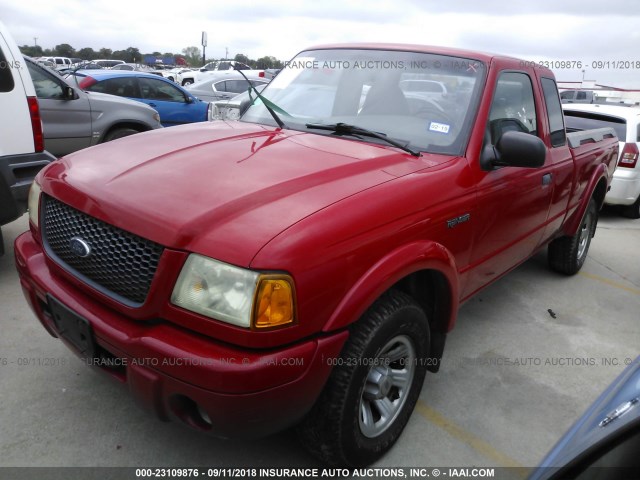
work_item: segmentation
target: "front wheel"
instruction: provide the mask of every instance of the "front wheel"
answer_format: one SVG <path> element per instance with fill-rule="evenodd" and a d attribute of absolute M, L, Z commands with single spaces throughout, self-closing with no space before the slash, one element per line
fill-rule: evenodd
<path fill-rule="evenodd" d="M 335 366 L 322 394 L 313 409 L 298 429 L 301 440 L 308 450 L 323 461 L 336 466 L 357 467 L 368 465 L 379 458 L 393 446 L 406 425 L 420 394 L 427 368 L 426 360 L 429 354 L 430 332 L 427 318 L 421 307 L 409 296 L 401 292 L 392 290 L 376 301 L 357 323 L 352 326 L 349 338 L 340 357 L 335 360 Z"/>
<path fill-rule="evenodd" d="M 108 133 L 104 138 L 103 142 L 107 142 L 128 136 L 138 133 L 138 130 L 131 128 L 116 128 Z"/>
<path fill-rule="evenodd" d="M 548 261 L 550 268 L 560 273 L 568 275 L 574 275 L 581 269 L 586 259 L 591 240 L 595 233 L 598 215 L 595 201 L 591 199 L 581 222 L 577 233 L 570 237 L 566 236 L 556 239 L 549 244 L 548 251 Z"/>
<path fill-rule="evenodd" d="M 194 80 L 192 79 L 186 79 L 182 81 L 182 86 L 185 86 L 190 85 L 194 83 Z"/>

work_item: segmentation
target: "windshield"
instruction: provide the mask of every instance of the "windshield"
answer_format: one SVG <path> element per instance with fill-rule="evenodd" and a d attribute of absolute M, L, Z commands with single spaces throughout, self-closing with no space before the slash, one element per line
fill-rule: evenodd
<path fill-rule="evenodd" d="M 398 51 L 333 49 L 303 52 L 289 62 L 264 91 L 263 95 L 275 109 L 287 128 L 331 136 L 335 132 L 307 128 L 308 124 L 347 124 L 376 132 L 416 150 L 454 155 L 462 154 L 465 147 L 485 76 L 485 65 L 478 60 L 422 53 Z M 242 117 L 242 121 L 272 125 L 276 126 L 276 121 L 258 98 Z M 380 140 L 368 137 L 362 140 L 376 142 Z"/>

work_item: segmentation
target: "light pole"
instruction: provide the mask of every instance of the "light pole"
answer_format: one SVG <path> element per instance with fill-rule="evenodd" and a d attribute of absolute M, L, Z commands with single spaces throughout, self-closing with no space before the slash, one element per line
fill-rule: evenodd
<path fill-rule="evenodd" d="M 203 67 L 206 63 L 206 57 L 205 52 L 207 44 L 207 34 L 204 30 L 202 33 L 201 42 L 203 48 L 203 52 L 202 59 Z"/>

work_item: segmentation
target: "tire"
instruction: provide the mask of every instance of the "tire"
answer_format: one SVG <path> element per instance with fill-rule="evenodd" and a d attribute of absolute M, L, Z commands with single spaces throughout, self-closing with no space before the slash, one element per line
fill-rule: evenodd
<path fill-rule="evenodd" d="M 182 82 L 182 86 L 184 86 L 189 85 L 194 83 L 194 80 L 192 79 L 184 79 Z"/>
<path fill-rule="evenodd" d="M 623 216 L 628 217 L 626 218 L 636 219 L 640 218 L 640 195 L 637 200 L 631 205 L 624 207 L 622 211 Z"/>
<path fill-rule="evenodd" d="M 401 292 L 393 290 L 386 293 L 374 303 L 358 322 L 351 327 L 349 337 L 324 389 L 313 409 L 298 428 L 299 437 L 309 452 L 321 460 L 331 465 L 355 468 L 365 466 L 377 460 L 393 446 L 406 425 L 420 394 L 427 369 L 426 362 L 421 361 L 429 356 L 430 334 L 428 321 L 424 312 L 412 298 Z"/>
<path fill-rule="evenodd" d="M 570 237 L 566 236 L 556 239 L 549 244 L 548 251 L 548 261 L 550 268 L 560 273 L 567 275 L 574 275 L 581 269 L 586 259 L 591 240 L 595 233 L 598 215 L 595 201 L 591 199 L 584 215 L 582 219 L 577 233 Z"/>
<path fill-rule="evenodd" d="M 114 140 L 135 134 L 140 132 L 132 128 L 116 128 L 109 132 L 105 137 L 102 143 L 108 142 Z"/>

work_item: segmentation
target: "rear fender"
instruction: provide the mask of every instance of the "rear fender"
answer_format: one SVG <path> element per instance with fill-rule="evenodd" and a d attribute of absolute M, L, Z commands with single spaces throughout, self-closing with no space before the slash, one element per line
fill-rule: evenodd
<path fill-rule="evenodd" d="M 450 292 L 448 314 L 446 319 L 437 319 L 439 331 L 447 332 L 453 328 L 458 308 L 458 293 L 459 289 L 457 271 L 454 257 L 445 247 L 437 243 L 429 241 L 420 241 L 411 243 L 398 248 L 382 258 L 367 271 L 352 287 L 342 300 L 322 330 L 327 332 L 343 328 L 358 320 L 363 314 L 383 293 L 408 276 L 419 271 L 430 270 L 438 272 L 443 275 L 447 282 Z"/>
<path fill-rule="evenodd" d="M 591 198 L 595 199 L 597 209 L 600 210 L 604 202 L 604 199 L 610 184 L 610 180 L 608 170 L 606 165 L 603 163 L 597 166 L 580 200 L 578 205 L 568 217 L 565 222 L 563 230 L 564 234 L 568 236 L 572 236 L 576 234 L 579 228 L 582 219 L 588 207 Z"/>

